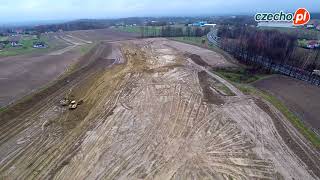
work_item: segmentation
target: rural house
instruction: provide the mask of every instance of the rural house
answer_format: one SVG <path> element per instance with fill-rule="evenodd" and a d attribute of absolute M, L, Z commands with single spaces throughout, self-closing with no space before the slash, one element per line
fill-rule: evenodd
<path fill-rule="evenodd" d="M 309 43 L 308 41 L 307 48 L 311 49 L 318 48 L 320 47 L 320 43 L 316 41 L 310 41 Z"/>
<path fill-rule="evenodd" d="M 19 43 L 20 39 L 20 37 L 16 36 L 14 36 L 10 38 L 9 41 L 9 42 L 12 47 L 16 47 L 23 46 L 21 45 L 23 44 Z"/>
<path fill-rule="evenodd" d="M 33 44 L 33 48 L 46 48 L 47 47 L 44 42 L 34 42 Z"/>
<path fill-rule="evenodd" d="M 11 46 L 14 47 L 18 47 L 22 46 L 21 42 L 20 44 L 19 41 L 10 41 Z"/>

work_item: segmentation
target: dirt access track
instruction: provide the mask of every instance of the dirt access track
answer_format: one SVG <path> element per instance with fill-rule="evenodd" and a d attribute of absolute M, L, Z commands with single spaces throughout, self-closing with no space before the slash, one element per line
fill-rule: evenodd
<path fill-rule="evenodd" d="M 61 80 L 55 89 L 36 101 L 31 101 L 23 106 L 0 114 L 1 121 L 0 134 L 0 173 L 3 179 L 294 179 L 319 179 L 319 151 L 315 150 L 290 124 L 275 108 L 261 99 L 243 94 L 230 83 L 210 72 L 206 67 L 200 66 L 198 62 L 207 63 L 231 65 L 218 55 L 208 59 L 201 57 L 207 53 L 192 56 L 192 46 L 159 38 L 99 44 L 96 56 L 66 79 Z M 73 99 L 85 101 L 76 109 L 71 111 L 59 105 L 59 100 L 66 96 Z M 287 140 L 296 143 L 303 150 L 298 153 L 287 145 Z M 234 95 L 225 95 L 217 86 L 223 84 Z M 281 132 L 285 131 L 288 136 L 283 137 Z"/>
<path fill-rule="evenodd" d="M 62 75 L 74 64 L 80 59 L 83 54 L 81 53 L 80 48 L 84 45 L 94 43 L 98 37 L 98 36 L 104 40 L 113 41 L 128 39 L 132 39 L 137 37 L 129 33 L 121 33 L 106 29 L 100 29 L 89 31 L 93 34 L 87 34 L 87 31 L 82 31 L 51 33 L 46 35 L 50 40 L 49 46 L 56 46 L 57 43 L 60 49 L 53 49 L 52 52 L 38 53 L 0 58 L 0 107 L 6 106 L 27 95 L 46 85 L 50 82 L 57 79 L 58 77 Z M 88 40 L 82 40 L 80 37 L 84 36 L 85 35 Z M 76 34 L 76 36 L 72 36 L 69 34 Z M 97 32 L 95 36 L 93 35 Z"/>

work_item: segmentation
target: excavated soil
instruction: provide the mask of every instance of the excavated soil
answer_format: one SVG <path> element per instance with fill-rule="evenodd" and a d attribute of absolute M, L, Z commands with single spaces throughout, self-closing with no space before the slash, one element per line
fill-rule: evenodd
<path fill-rule="evenodd" d="M 261 103 L 257 98 L 245 95 L 231 84 L 193 61 L 184 52 L 177 49 L 177 45 L 184 46 L 168 40 L 155 38 L 111 43 L 112 52 L 104 54 L 95 59 L 92 66 L 85 65 L 90 73 L 80 73 L 70 84 L 62 87 L 21 114 L 13 117 L 0 125 L 0 175 L 5 179 L 318 179 L 316 169 L 312 169 L 306 161 L 300 159 L 285 141 L 278 128 L 286 129 L 288 136 L 300 146 L 306 149 L 306 156 L 312 157 L 315 168 L 319 161 L 319 152 L 313 149 L 276 109 L 266 102 Z M 59 105 L 59 100 L 66 96 L 84 100 L 83 104 L 73 111 Z M 215 91 L 217 82 L 222 83 L 233 92 L 234 96 L 227 96 Z M 221 58 L 213 59 L 221 56 L 212 56 L 209 64 L 230 65 Z M 115 59 L 111 67 L 99 61 Z M 201 54 L 198 48 L 200 59 L 208 60 L 209 55 Z M 282 121 L 282 128 L 274 121 Z"/>

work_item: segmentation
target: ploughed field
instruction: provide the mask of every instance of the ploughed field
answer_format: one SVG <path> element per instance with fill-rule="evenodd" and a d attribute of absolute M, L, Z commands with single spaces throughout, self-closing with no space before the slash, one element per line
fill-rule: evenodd
<path fill-rule="evenodd" d="M 87 54 L 87 60 L 68 76 L 60 80 L 50 89 L 22 104 L 21 103 L 0 114 L 0 175 L 5 179 L 283 179 L 319 179 L 319 152 L 310 145 L 272 105 L 257 97 L 245 95 L 231 84 L 208 70 L 205 66 L 234 66 L 217 54 L 189 45 L 159 38 L 153 39 L 131 40 L 109 43 L 100 43 Z M 65 97 L 84 101 L 76 109 L 70 110 L 58 102 Z M 305 156 L 301 156 L 287 146 L 287 139 L 298 144 L 304 151 Z M 279 131 L 288 133 L 286 138 Z"/>
<path fill-rule="evenodd" d="M 47 86 L 49 82 L 56 80 L 72 67 L 83 55 L 83 51 L 89 49 L 97 42 L 102 40 L 111 41 L 116 41 L 136 38 L 136 36 L 129 33 L 121 33 L 107 29 L 101 29 L 97 30 L 92 30 L 88 32 L 86 31 L 80 31 L 62 32 L 43 34 L 48 40 L 49 49 L 47 51 L 35 52 L 28 54 L 20 55 L 16 56 L 2 57 L 0 59 L 0 107 L 4 107 L 41 88 Z"/>
<path fill-rule="evenodd" d="M 301 119 L 307 124 L 314 129 L 320 134 L 320 87 L 312 85 L 306 82 L 284 76 L 273 76 L 262 80 L 255 83 L 255 86 L 260 89 L 268 92 L 274 95 L 278 98 L 283 101 L 285 105 Z"/>

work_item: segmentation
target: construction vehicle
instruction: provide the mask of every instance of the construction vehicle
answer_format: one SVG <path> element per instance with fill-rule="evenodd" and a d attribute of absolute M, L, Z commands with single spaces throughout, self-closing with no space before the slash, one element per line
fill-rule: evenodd
<path fill-rule="evenodd" d="M 313 70 L 312 75 L 315 75 L 320 76 L 320 70 Z"/>
<path fill-rule="evenodd" d="M 68 106 L 69 109 L 72 110 L 76 109 L 78 106 L 79 105 L 80 105 L 85 101 L 81 100 L 77 102 L 76 100 L 70 100 L 67 98 L 63 98 L 65 99 L 60 100 L 60 105 L 63 106 Z"/>
<path fill-rule="evenodd" d="M 77 104 L 75 100 L 71 101 L 71 103 L 69 105 L 69 109 L 76 109 L 78 104 Z"/>

